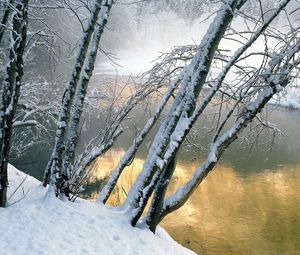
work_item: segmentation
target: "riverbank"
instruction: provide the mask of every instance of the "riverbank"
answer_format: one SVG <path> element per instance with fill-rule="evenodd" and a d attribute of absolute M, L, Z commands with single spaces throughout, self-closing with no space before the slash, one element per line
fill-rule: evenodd
<path fill-rule="evenodd" d="M 177 244 L 164 230 L 160 228 L 157 235 L 152 234 L 149 230 L 136 228 L 131 227 L 124 217 L 119 212 L 92 202 L 81 200 L 75 203 L 68 202 L 64 202 L 51 196 L 45 196 L 45 190 L 39 181 L 34 178 L 23 173 L 10 165 L 9 170 L 9 205 L 6 209 L 0 208 L 0 222 L 1 230 L 0 248 L 1 254 L 17 255 L 22 254 L 91 254 L 112 255 L 119 254 L 126 255 L 141 254 L 145 255 L 149 254 L 164 255 L 170 254 L 175 255 L 196 254 L 191 251 Z"/>

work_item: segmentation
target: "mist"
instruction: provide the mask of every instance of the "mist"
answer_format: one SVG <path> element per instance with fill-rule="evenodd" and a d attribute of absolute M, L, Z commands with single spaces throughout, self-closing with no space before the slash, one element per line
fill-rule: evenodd
<path fill-rule="evenodd" d="M 123 1 L 118 3 L 113 10 L 106 34 L 103 39 L 101 48 L 111 57 L 112 61 L 102 54 L 98 59 L 95 74 L 107 73 L 111 74 L 128 75 L 137 75 L 148 70 L 152 67 L 159 56 L 163 53 L 170 52 L 174 46 L 181 46 L 189 44 L 198 44 L 205 33 L 210 23 L 219 4 L 212 1 L 187 1 L 183 0 L 177 1 L 156 1 L 152 0 L 134 4 L 129 4 L 133 1 Z M 258 1 L 254 0 L 249 2 L 244 6 L 242 11 L 253 17 L 258 18 L 261 16 L 258 6 Z M 256 26 L 240 18 L 234 22 L 233 28 L 240 32 L 248 26 Z M 269 10 L 272 5 L 275 7 L 277 1 L 263 1 L 263 11 Z M 286 22 L 286 16 L 283 14 L 272 24 L 279 27 Z M 232 42 L 225 41 L 221 43 L 223 49 L 232 49 L 233 45 L 239 45 Z M 260 39 L 260 43 L 256 43 L 252 50 L 261 48 L 264 42 Z M 297 4 L 295 0 L 290 6 L 290 8 Z M 291 22 L 298 22 L 295 17 Z M 268 12 L 264 13 L 267 17 Z"/>

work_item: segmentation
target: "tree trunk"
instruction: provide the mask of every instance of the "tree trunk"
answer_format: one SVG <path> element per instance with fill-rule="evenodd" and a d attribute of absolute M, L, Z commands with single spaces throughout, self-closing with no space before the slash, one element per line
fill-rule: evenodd
<path fill-rule="evenodd" d="M 10 0 L 9 4 L 8 3 L 7 9 L 6 9 L 2 18 L 0 29 L 0 45 L 1 43 L 3 38 L 4 32 L 5 34 L 7 24 L 9 19 L 9 17 L 11 13 L 12 9 L 12 8 L 8 5 L 13 5 L 14 1 L 15 0 Z"/>
<path fill-rule="evenodd" d="M 182 90 L 184 94 L 180 96 L 179 105 L 175 105 L 171 109 L 168 115 L 173 117 L 172 122 L 165 120 L 163 125 L 167 126 L 167 132 L 163 130 L 163 133 L 156 136 L 153 146 L 154 156 L 150 153 L 149 157 L 145 162 L 145 164 L 141 174 L 140 174 L 136 183 L 130 192 L 127 201 L 133 212 L 132 215 L 131 223 L 134 227 L 141 216 L 154 188 L 164 170 L 164 165 L 170 163 L 163 160 L 165 153 L 170 141 L 171 135 L 178 126 L 178 121 L 180 117 L 188 118 L 194 110 L 196 99 L 205 82 L 211 63 L 220 41 L 233 18 L 233 13 L 240 1 L 233 0 L 230 4 L 230 6 L 224 4 L 211 25 L 202 41 L 198 51 L 190 64 L 185 70 L 184 77 L 181 83 Z M 160 145 L 157 149 L 156 142 Z"/>
<path fill-rule="evenodd" d="M 84 100 L 86 95 L 89 82 L 93 72 L 98 50 L 100 40 L 104 31 L 104 29 L 107 23 L 109 13 L 114 2 L 112 1 L 106 1 L 105 5 L 102 5 L 98 20 L 91 43 L 89 50 L 88 56 L 86 59 L 86 65 L 84 70 L 79 84 L 77 89 L 72 108 L 71 113 L 67 135 L 66 146 L 65 152 L 63 160 L 62 174 L 64 178 L 62 178 L 61 186 L 67 193 L 69 189 L 69 180 L 71 175 L 72 167 L 74 163 L 75 151 L 78 141 L 79 126 L 80 120 L 84 105 Z"/>
<path fill-rule="evenodd" d="M 153 197 L 150 208 L 149 209 L 146 220 L 146 224 L 148 225 L 150 230 L 154 233 L 155 233 L 156 228 L 159 223 L 161 219 L 161 213 L 166 192 L 172 176 L 176 168 L 176 157 L 174 157 L 170 162 L 167 167 L 164 173 L 161 177 L 155 189 Z"/>
<path fill-rule="evenodd" d="M 3 84 L 2 107 L 1 112 L 5 114 L 2 120 L 1 118 L 1 150 L 0 173 L 0 206 L 5 208 L 7 197 L 8 175 L 7 170 L 9 157 L 10 153 L 12 132 L 13 132 L 13 120 L 15 115 L 20 94 L 20 91 L 23 74 L 23 55 L 26 45 L 27 29 L 28 15 L 27 11 L 28 5 L 28 0 L 22 0 L 17 3 L 16 8 L 19 12 L 14 14 L 13 19 L 13 32 L 12 30 L 13 45 L 10 51 L 10 64 L 7 69 L 7 77 Z"/>
<path fill-rule="evenodd" d="M 83 36 L 81 40 L 79 51 L 77 56 L 72 74 L 70 80 L 67 85 L 62 101 L 62 105 L 61 110 L 59 116 L 57 128 L 56 132 L 55 143 L 52 154 L 45 171 L 43 182 L 43 186 L 46 186 L 50 177 L 50 183 L 56 186 L 55 192 L 58 197 L 62 175 L 61 170 L 63 153 L 64 149 L 64 142 L 66 134 L 66 130 L 69 120 L 70 116 L 70 112 L 76 89 L 78 83 L 85 59 L 86 55 L 98 18 L 99 13 L 101 9 L 102 0 L 96 0 L 93 8 L 91 16 L 89 21 L 88 26 L 84 32 Z"/>

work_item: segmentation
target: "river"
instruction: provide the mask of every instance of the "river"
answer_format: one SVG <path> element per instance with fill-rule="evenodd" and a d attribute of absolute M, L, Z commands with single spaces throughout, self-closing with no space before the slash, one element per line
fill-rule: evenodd
<path fill-rule="evenodd" d="M 251 149 L 236 141 L 225 154 L 221 161 L 215 169 L 198 188 L 186 204 L 181 208 L 163 220 L 162 225 L 176 241 L 200 254 L 214 255 L 241 254 L 272 255 L 276 254 L 287 255 L 299 254 L 300 246 L 300 154 L 300 112 L 283 109 L 278 109 L 271 114 L 270 119 L 273 123 L 278 124 L 285 135 L 275 140 L 274 144 L 271 150 L 266 151 L 266 147 L 262 144 L 256 145 Z M 131 166 L 127 168 L 120 180 L 113 196 L 109 202 L 114 205 L 121 203 L 124 199 L 128 190 L 142 166 L 146 155 L 146 149 L 142 149 Z M 183 184 L 190 178 L 192 173 L 201 162 L 201 157 L 196 159 L 194 153 L 181 151 L 175 175 L 169 189 L 169 194 L 175 191 L 177 187 Z M 104 157 L 98 159 L 93 168 L 94 178 L 98 180 L 104 179 L 114 167 L 129 144 L 126 138 L 120 140 L 115 148 Z M 87 191 L 90 197 L 94 196 L 95 186 Z M 272 137 L 265 137 L 266 141 Z"/>
<path fill-rule="evenodd" d="M 268 255 L 288 255 L 299 254 L 300 248 L 300 138 L 300 111 L 281 108 L 271 112 L 268 120 L 279 126 L 284 135 L 275 139 L 271 148 L 272 135 L 264 131 L 259 138 L 260 143 L 255 143 L 251 146 L 247 146 L 239 140 L 232 144 L 222 157 L 216 168 L 203 182 L 184 206 L 165 218 L 161 224 L 176 241 L 200 254 L 212 255 L 243 254 Z M 124 152 L 130 146 L 138 128 L 142 127 L 146 120 L 144 111 L 138 109 L 133 113 L 135 120 L 130 119 L 124 126 L 125 131 L 113 148 L 105 156 L 98 159 L 93 166 L 91 184 L 86 191 L 85 196 L 89 198 L 95 198 L 100 189 L 100 184 L 113 169 Z M 189 179 L 194 171 L 201 163 L 206 156 L 205 149 L 201 150 L 185 147 L 180 153 L 174 178 L 170 185 L 168 194 L 172 193 Z M 115 205 L 120 204 L 124 199 L 137 174 L 142 166 L 155 131 L 147 139 L 137 154 L 135 160 L 126 170 L 122 176 L 109 203 Z M 11 160 L 15 166 L 25 172 L 41 180 L 50 152 L 45 146 L 33 147 L 21 157 Z M 86 139 L 94 135 L 100 120 L 96 118 L 84 135 L 81 147 Z M 209 136 L 202 139 L 203 127 L 209 126 L 205 118 L 204 125 L 196 123 L 196 133 L 201 135 L 195 138 L 195 143 L 199 137 L 201 143 L 210 141 Z M 155 100 L 152 108 L 155 108 Z"/>

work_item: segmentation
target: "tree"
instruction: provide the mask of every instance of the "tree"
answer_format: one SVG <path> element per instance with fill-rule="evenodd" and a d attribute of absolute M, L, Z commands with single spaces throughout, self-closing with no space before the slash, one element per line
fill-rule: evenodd
<path fill-rule="evenodd" d="M 141 216 L 141 215 L 155 187 L 167 166 L 173 159 L 182 141 L 183 137 L 190 128 L 191 123 L 188 121 L 194 113 L 196 100 L 204 84 L 215 52 L 220 41 L 233 18 L 233 11 L 241 7 L 245 3 L 238 1 L 231 1 L 227 4 L 223 4 L 213 23 L 208 30 L 206 35 L 199 46 L 199 50 L 188 67 L 183 72 L 183 76 L 180 89 L 168 114 L 155 137 L 148 156 L 142 171 L 128 195 L 126 203 L 133 211 L 131 223 L 134 227 Z"/>
<path fill-rule="evenodd" d="M 6 196 L 8 183 L 7 176 L 7 171 L 8 159 L 11 145 L 12 129 L 14 118 L 17 108 L 18 101 L 20 96 L 20 90 L 22 82 L 23 73 L 23 65 L 24 63 L 23 56 L 26 43 L 27 29 L 28 15 L 27 11 L 28 5 L 28 0 L 17 1 L 16 6 L 16 10 L 13 11 L 12 15 L 12 20 L 7 22 L 9 25 L 11 30 L 9 33 L 10 40 L 9 55 L 9 63 L 6 69 L 6 77 L 2 84 L 0 114 L 0 148 L 1 152 L 0 161 L 0 206 L 5 208 L 6 202 Z M 6 16 L 5 12 L 4 16 Z"/>
<path fill-rule="evenodd" d="M 281 1 L 277 7 L 267 19 L 263 16 L 260 26 L 255 31 L 230 59 L 223 60 L 225 64 L 217 77 L 212 82 L 207 80 L 214 59 L 220 58 L 217 54 L 220 42 L 229 28 L 235 14 L 242 8 L 246 1 L 226 1 L 222 5 L 202 41 L 196 48 L 189 65 L 185 66 L 179 79 L 179 89 L 176 94 L 175 99 L 166 116 L 163 120 L 152 144 L 142 170 L 129 192 L 124 205 L 132 225 L 135 226 L 143 213 L 148 202 L 153 194 L 150 208 L 145 221 L 149 228 L 154 232 L 157 225 L 167 214 L 182 206 L 195 189 L 213 168 L 224 151 L 237 138 L 239 133 L 253 120 L 271 98 L 289 84 L 298 65 L 297 55 L 299 50 L 295 32 L 290 32 L 291 39 L 287 41 L 282 40 L 282 36 L 278 37 L 281 43 L 285 42 L 280 52 L 266 52 L 262 53 L 267 59 L 268 66 L 254 68 L 253 74 L 242 72 L 242 76 L 238 78 L 239 86 L 226 87 L 225 79 L 230 70 L 234 67 L 242 69 L 238 64 L 248 56 L 246 52 L 259 37 L 277 37 L 269 29 L 271 23 L 286 6 L 291 1 Z M 216 129 L 216 134 L 212 141 L 210 152 L 204 164 L 194 173 L 193 178 L 170 197 L 165 200 L 165 193 L 176 166 L 176 155 L 185 138 L 199 117 L 212 100 L 219 92 L 229 96 L 234 103 L 232 108 L 226 114 L 224 120 L 219 123 Z M 120 166 L 130 158 L 133 144 L 124 156 L 103 190 L 98 200 L 105 203 L 115 184 L 120 172 Z M 233 114 L 238 114 L 231 129 L 224 131 L 226 125 Z M 203 98 L 198 97 L 203 90 L 207 90 Z"/>
<path fill-rule="evenodd" d="M 0 205 L 4 207 L 6 203 L 6 193 L 8 184 L 7 175 L 7 166 L 12 154 L 18 155 L 35 143 L 46 142 L 45 140 L 50 131 L 48 121 L 54 119 L 56 105 L 52 99 L 46 98 L 44 93 L 45 89 L 49 89 L 50 83 L 40 78 L 40 73 L 36 76 L 31 72 L 30 79 L 22 77 L 29 72 L 27 66 L 31 66 L 35 61 L 33 52 L 39 47 L 46 47 L 51 54 L 55 52 L 54 45 L 50 42 L 56 33 L 41 19 L 44 10 L 50 8 L 41 1 L 39 6 L 33 1 L 30 6 L 28 1 L 12 1 L 2 1 L 3 11 L 0 33 L 0 44 L 1 59 L 5 65 L 5 70 L 1 71 L 1 97 L 0 110 L 2 113 L 0 119 L 0 130 L 1 134 L 0 145 L 1 156 L 0 160 L 1 166 L 0 173 L 1 187 L 0 191 L 1 197 L 1 201 Z M 35 134 L 29 142 L 28 135 Z M 61 8 L 59 6 L 50 6 L 51 9 Z M 35 30 L 35 26 L 39 26 L 39 30 Z M 28 16 L 31 17 L 29 21 Z"/>
<path fill-rule="evenodd" d="M 85 30 L 81 39 L 80 48 L 78 52 L 73 71 L 64 93 L 61 110 L 59 116 L 54 148 L 50 159 L 45 171 L 45 174 L 43 183 L 45 187 L 50 179 L 50 187 L 55 187 L 55 193 L 57 197 L 63 189 L 68 197 L 68 192 L 69 180 L 71 173 L 70 165 L 73 160 L 75 148 L 77 142 L 78 128 L 84 100 L 88 84 L 93 71 L 98 49 L 98 46 L 112 6 L 115 1 L 102 1 L 95 1 L 87 27 Z M 67 146 L 66 152 L 64 146 L 65 141 Z"/>

